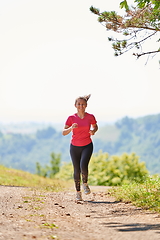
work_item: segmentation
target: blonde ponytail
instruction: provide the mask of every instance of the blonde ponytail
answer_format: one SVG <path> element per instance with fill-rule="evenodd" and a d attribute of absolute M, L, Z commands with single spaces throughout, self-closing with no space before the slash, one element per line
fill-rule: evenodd
<path fill-rule="evenodd" d="M 87 95 L 84 96 L 84 97 L 86 100 L 87 102 L 91 96 L 91 94 Z"/>
<path fill-rule="evenodd" d="M 89 95 L 81 96 L 77 98 L 76 97 L 75 103 L 76 105 L 77 100 L 82 99 L 86 101 L 86 103 L 89 99 L 91 95 L 90 93 Z"/>

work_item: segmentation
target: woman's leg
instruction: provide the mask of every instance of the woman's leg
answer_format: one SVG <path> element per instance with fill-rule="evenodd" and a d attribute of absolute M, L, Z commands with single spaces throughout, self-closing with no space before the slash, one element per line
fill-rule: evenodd
<path fill-rule="evenodd" d="M 81 171 L 80 167 L 81 153 L 81 148 L 76 146 L 73 146 L 71 143 L 70 148 L 70 153 L 73 165 L 74 171 L 74 176 L 75 186 L 77 191 L 80 191 L 80 175 Z"/>
<path fill-rule="evenodd" d="M 82 175 L 82 179 L 83 183 L 87 183 L 88 179 L 88 166 L 91 156 L 93 152 L 93 144 L 92 142 L 88 145 L 83 147 L 83 150 L 81 156 L 80 167 Z"/>

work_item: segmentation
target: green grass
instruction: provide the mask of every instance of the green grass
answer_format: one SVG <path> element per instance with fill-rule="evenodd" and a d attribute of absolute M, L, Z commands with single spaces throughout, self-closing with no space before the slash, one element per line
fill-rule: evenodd
<path fill-rule="evenodd" d="M 131 202 L 135 205 L 144 209 L 148 209 L 156 212 L 160 212 L 160 178 L 158 175 L 157 177 L 149 178 L 143 184 L 139 184 L 135 182 L 131 184 L 127 185 L 124 185 L 120 187 L 116 187 L 111 190 L 112 195 L 114 195 L 118 201 L 119 200 L 125 202 Z"/>
<path fill-rule="evenodd" d="M 29 187 L 33 187 L 49 191 L 59 191 L 63 189 L 67 186 L 67 183 L 56 179 L 52 179 L 41 177 L 37 175 L 33 174 L 23 171 L 10 168 L 7 168 L 1 165 L 0 166 L 0 185 L 15 186 Z"/>
<path fill-rule="evenodd" d="M 43 222 L 42 227 L 51 228 L 51 229 L 54 228 L 58 228 L 54 223 L 48 224 L 50 223 L 44 223 Z"/>

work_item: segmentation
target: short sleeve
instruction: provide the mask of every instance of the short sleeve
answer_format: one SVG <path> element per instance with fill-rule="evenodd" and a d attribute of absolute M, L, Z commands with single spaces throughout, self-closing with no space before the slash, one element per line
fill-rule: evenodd
<path fill-rule="evenodd" d="M 70 126 L 72 125 L 72 120 L 71 116 L 69 116 L 66 121 L 65 124 L 65 125 Z"/>
<path fill-rule="evenodd" d="M 94 115 L 90 115 L 92 116 L 91 121 L 92 126 L 93 125 L 97 123 L 97 121 Z"/>

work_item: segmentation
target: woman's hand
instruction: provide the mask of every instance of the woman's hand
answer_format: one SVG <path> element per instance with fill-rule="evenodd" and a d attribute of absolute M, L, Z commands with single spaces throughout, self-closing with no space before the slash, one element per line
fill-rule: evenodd
<path fill-rule="evenodd" d="M 73 123 L 71 127 L 73 129 L 78 127 L 78 124 L 77 123 Z"/>
<path fill-rule="evenodd" d="M 89 131 L 90 135 L 94 135 L 95 133 L 95 131 L 93 130 L 91 130 Z"/>
<path fill-rule="evenodd" d="M 89 131 L 90 135 L 94 135 L 95 133 L 98 129 L 98 128 L 97 124 L 93 124 L 95 125 L 92 125 L 93 129 Z"/>
<path fill-rule="evenodd" d="M 63 129 L 62 133 L 64 136 L 70 133 L 73 129 L 78 127 L 78 124 L 77 123 L 73 123 L 72 126 L 65 125 L 64 129 Z"/>

